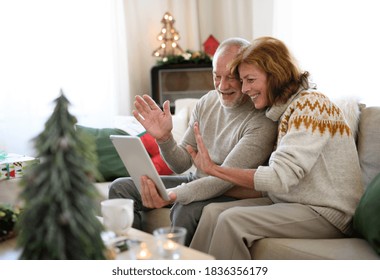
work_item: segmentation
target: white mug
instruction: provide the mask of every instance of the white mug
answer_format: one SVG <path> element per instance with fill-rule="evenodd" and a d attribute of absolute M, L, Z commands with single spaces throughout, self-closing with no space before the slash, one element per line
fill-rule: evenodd
<path fill-rule="evenodd" d="M 134 210 L 133 205 L 134 201 L 131 199 L 125 199 L 119 198 L 121 199 L 111 199 L 105 200 L 101 202 L 101 210 L 103 218 L 103 223 L 106 229 L 114 232 L 118 235 L 127 230 L 132 226 L 134 215 Z"/>

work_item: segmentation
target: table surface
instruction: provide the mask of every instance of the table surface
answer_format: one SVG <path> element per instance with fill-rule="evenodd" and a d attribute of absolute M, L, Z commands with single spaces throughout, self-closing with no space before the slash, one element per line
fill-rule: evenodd
<path fill-rule="evenodd" d="M 0 260 L 18 260 L 21 250 L 16 248 L 16 244 L 17 240 L 16 238 L 12 238 L 7 240 L 0 243 Z M 181 248 L 181 259 L 186 260 L 211 260 L 215 258 L 210 255 L 204 253 L 184 246 L 180 246 Z M 149 249 L 149 244 L 153 244 L 155 238 L 151 234 L 132 228 L 124 234 L 127 238 L 144 242 L 148 245 Z M 125 251 L 117 254 L 116 257 L 117 260 L 130 259 L 129 252 Z"/>

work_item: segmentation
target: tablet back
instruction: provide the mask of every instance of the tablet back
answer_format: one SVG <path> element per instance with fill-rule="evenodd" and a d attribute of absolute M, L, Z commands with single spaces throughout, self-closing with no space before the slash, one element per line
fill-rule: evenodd
<path fill-rule="evenodd" d="M 164 200 L 169 200 L 165 187 L 153 163 L 140 138 L 136 136 L 115 135 L 111 135 L 110 138 L 118 153 L 128 172 L 132 178 L 139 191 L 141 190 L 141 184 L 140 180 L 141 176 L 146 176 L 150 178 L 155 183 L 159 193 Z"/>

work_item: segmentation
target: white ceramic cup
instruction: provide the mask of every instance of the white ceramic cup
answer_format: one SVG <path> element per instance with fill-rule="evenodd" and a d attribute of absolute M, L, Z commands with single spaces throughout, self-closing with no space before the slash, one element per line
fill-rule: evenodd
<path fill-rule="evenodd" d="M 103 223 L 106 229 L 114 232 L 119 235 L 128 230 L 132 225 L 134 216 L 134 212 L 133 205 L 134 201 L 131 199 L 108 199 L 110 200 L 105 200 L 101 202 L 101 210 L 103 218 Z"/>

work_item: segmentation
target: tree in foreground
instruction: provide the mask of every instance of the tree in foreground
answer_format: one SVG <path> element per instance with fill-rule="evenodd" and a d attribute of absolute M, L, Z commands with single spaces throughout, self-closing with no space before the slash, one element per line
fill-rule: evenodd
<path fill-rule="evenodd" d="M 102 225 L 96 217 L 96 209 L 93 198 L 99 194 L 91 181 L 97 174 L 95 153 L 93 152 L 94 144 L 75 131 L 76 118 L 68 112 L 69 102 L 61 90 L 60 96 L 55 101 L 56 105 L 53 113 L 46 123 L 43 131 L 33 140 L 40 163 L 31 168 L 23 179 L 23 190 L 21 194 L 24 204 L 18 224 L 18 244 L 22 251 L 20 259 L 40 259 L 63 260 L 105 259 L 105 246 L 101 237 Z"/>

